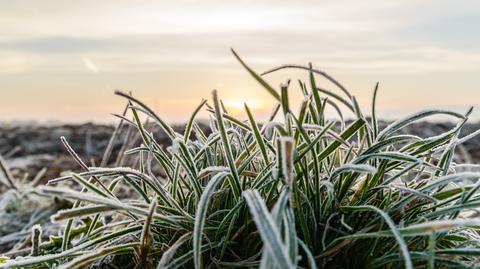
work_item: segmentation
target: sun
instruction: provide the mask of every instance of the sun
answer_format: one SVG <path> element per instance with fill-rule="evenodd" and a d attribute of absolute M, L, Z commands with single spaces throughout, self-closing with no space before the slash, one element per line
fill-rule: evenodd
<path fill-rule="evenodd" d="M 247 104 L 249 108 L 255 112 L 256 111 L 262 110 L 263 106 L 261 102 L 257 101 L 251 101 L 245 102 L 241 100 L 237 99 L 227 99 L 223 101 L 223 102 L 228 113 L 234 116 L 240 116 L 245 115 L 245 104 Z"/>

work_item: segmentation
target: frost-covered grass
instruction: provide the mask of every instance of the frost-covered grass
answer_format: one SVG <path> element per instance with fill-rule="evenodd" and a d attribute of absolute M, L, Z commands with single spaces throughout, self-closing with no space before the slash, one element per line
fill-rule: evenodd
<path fill-rule="evenodd" d="M 378 129 L 375 109 L 376 87 L 369 119 L 364 116 L 354 96 L 337 81 L 325 73 L 308 66 L 282 66 L 260 75 L 251 69 L 234 53 L 242 65 L 278 102 L 267 122 L 258 123 L 246 104 L 247 121 L 241 121 L 226 112 L 215 90 L 210 103 L 205 100 L 196 107 L 183 133 L 177 133 L 141 101 L 128 94 L 115 92 L 128 100 L 128 113 L 120 117 L 122 123 L 135 127 L 143 139 L 143 144 L 126 150 L 126 154 L 139 156 L 138 166 L 132 167 L 88 167 L 63 138 L 64 145 L 80 166 L 77 173 L 51 180 L 49 186 L 30 188 L 15 183 L 5 166 L 1 165 L 10 192 L 74 201 L 73 207 L 50 216 L 53 222 L 62 224 L 61 234 L 43 240 L 39 226 L 34 226 L 24 247 L 9 253 L 0 268 L 92 268 L 295 268 L 461 268 L 475 265 L 480 254 L 478 229 L 480 225 L 477 209 L 480 205 L 480 173 L 456 173 L 452 160 L 456 145 L 467 140 L 458 136 L 471 111 L 461 114 L 440 110 L 426 110 L 397 121 L 382 130 Z M 288 81 L 276 89 L 263 79 L 268 73 L 289 68 L 305 69 L 310 81 L 297 84 L 305 97 L 298 112 L 291 111 L 288 95 L 295 88 Z M 451 117 L 458 122 L 455 128 L 436 137 L 424 138 L 398 132 L 415 121 L 439 114 Z M 141 122 L 141 113 L 161 127 L 171 141 L 171 147 L 164 148 Z M 203 109 L 211 113 L 211 134 L 204 133 L 195 120 L 198 112 Z M 53 185 L 72 180 L 82 187 L 81 191 Z M 316 86 L 319 79 L 329 81 L 338 91 L 333 92 Z M 331 120 L 324 115 L 328 106 L 339 113 L 337 120 Z M 342 105 L 356 118 L 347 122 L 342 114 Z M 119 189 L 129 188 L 131 196 L 126 199 L 119 195 Z M 102 165 L 106 166 L 112 148 L 108 146 Z M 162 174 L 152 172 L 152 165 L 161 166 Z M 112 141 L 118 138 L 115 131 Z"/>

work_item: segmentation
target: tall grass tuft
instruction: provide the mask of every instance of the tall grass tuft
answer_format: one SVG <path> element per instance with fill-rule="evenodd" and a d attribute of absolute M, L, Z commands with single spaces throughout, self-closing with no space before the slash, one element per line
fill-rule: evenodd
<path fill-rule="evenodd" d="M 49 181 L 49 185 L 72 180 L 83 188 L 79 191 L 55 186 L 44 186 L 26 190 L 29 194 L 71 200 L 75 206 L 51 215 L 52 222 L 64 223 L 61 235 L 42 241 L 40 226 L 33 229 L 32 246 L 7 255 L 0 268 L 137 268 L 341 268 L 454 268 L 475 267 L 480 251 L 478 208 L 480 204 L 480 173 L 457 173 L 453 157 L 456 146 L 467 139 L 458 136 L 471 111 L 462 114 L 441 110 L 426 110 L 401 119 L 380 130 L 374 108 L 379 84 L 375 87 L 370 118 L 365 117 L 352 93 L 336 80 L 324 72 L 309 66 L 288 65 L 275 68 L 260 75 L 252 69 L 232 51 L 243 67 L 261 84 L 277 103 L 268 121 L 259 123 L 245 104 L 246 121 L 235 118 L 224 109 L 216 91 L 212 95 L 212 103 L 203 100 L 193 113 L 183 133 L 178 133 L 142 102 L 130 94 L 117 91 L 128 103 L 129 114 L 122 114 L 122 122 L 137 129 L 143 142 L 125 153 L 139 156 L 138 167 L 88 167 L 62 137 L 63 143 L 79 164 L 79 172 Z M 299 113 L 291 110 L 288 94 L 293 88 L 288 81 L 276 89 L 264 79 L 269 73 L 290 68 L 306 70 L 309 82 L 298 81 L 304 98 Z M 455 128 L 438 136 L 425 138 L 399 132 L 416 121 L 441 114 L 459 122 Z M 165 149 L 142 122 L 142 114 L 161 127 L 172 145 Z M 204 133 L 196 121 L 197 112 L 205 108 L 211 115 L 211 134 Z M 5 185 L 13 189 L 18 188 L 0 159 Z M 318 87 L 319 77 L 332 83 L 338 92 Z M 117 191 L 120 186 L 128 187 L 131 195 L 127 199 L 120 197 Z M 332 108 L 339 113 L 338 119 L 327 118 L 325 111 Z M 102 165 L 106 166 L 112 150 L 109 145 Z M 347 121 L 342 112 L 349 110 L 355 119 Z M 161 167 L 161 173 L 153 173 L 152 165 Z"/>

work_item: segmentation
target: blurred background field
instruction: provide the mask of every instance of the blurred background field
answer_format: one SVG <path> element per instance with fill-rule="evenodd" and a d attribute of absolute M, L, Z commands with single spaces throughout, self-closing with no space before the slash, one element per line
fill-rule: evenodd
<path fill-rule="evenodd" d="M 114 128 L 114 125 L 88 124 L 55 125 L 49 126 L 33 124 L 21 124 L 17 125 L 7 124 L 0 125 L 0 152 L 6 159 L 8 165 L 17 176 L 22 177 L 25 172 L 33 176 L 44 167 L 48 169 L 43 179 L 51 179 L 59 176 L 62 171 L 76 171 L 80 169 L 60 142 L 60 136 L 65 136 L 71 145 L 84 160 L 89 161 L 94 166 L 98 166 Z M 455 124 L 447 122 L 420 122 L 407 127 L 401 132 L 417 135 L 423 137 L 433 137 L 453 128 Z M 477 136 L 463 144 L 458 145 L 455 157 L 458 163 L 465 163 L 480 164 L 480 136 Z M 119 161 L 116 157 L 122 146 L 122 142 L 128 134 L 126 126 L 121 129 L 120 137 L 115 144 L 112 156 L 108 164 L 112 165 Z M 170 146 L 166 136 L 156 124 L 151 126 L 159 142 L 165 147 Z M 461 137 L 480 129 L 480 123 L 472 123 L 466 125 L 462 131 Z M 130 148 L 140 143 L 140 136 L 136 132 L 131 138 Z M 176 130 L 182 133 L 184 125 L 176 125 Z M 202 128 L 208 133 L 209 127 L 205 124 L 201 124 Z M 387 122 L 381 120 L 380 127 L 386 126 Z M 118 164 L 125 164 L 125 162 L 134 160 L 124 160 Z"/>

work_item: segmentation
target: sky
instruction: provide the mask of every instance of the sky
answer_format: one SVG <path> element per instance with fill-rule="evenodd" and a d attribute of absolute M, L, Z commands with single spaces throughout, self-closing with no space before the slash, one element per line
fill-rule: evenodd
<path fill-rule="evenodd" d="M 229 48 L 234 48 L 251 67 L 259 72 L 284 64 L 311 64 L 334 77 L 355 95 L 364 109 L 369 110 L 374 85 L 379 80 L 378 113 L 380 117 L 394 119 L 426 108 L 443 108 L 462 112 L 473 106 L 480 110 L 480 1 L 454 0 L 413 0 L 391 1 L 382 0 L 314 1 L 220 1 L 214 0 L 192 1 L 179 0 L 173 1 L 47 1 L 1 0 L 0 5 L 0 121 L 112 122 L 116 119 L 109 113 L 121 113 L 126 101 L 112 93 L 117 89 L 131 92 L 151 106 L 163 118 L 171 122 L 184 122 L 203 98 L 210 99 L 212 89 L 216 89 L 232 113 L 243 116 L 242 106 L 245 101 L 260 119 L 269 113 L 274 101 L 251 77 L 232 56 Z M 287 79 L 307 79 L 305 72 L 285 70 L 265 78 L 276 87 Z M 301 101 L 300 92 L 295 82 L 291 90 L 292 103 Z M 319 79 L 319 86 L 336 91 L 335 86 Z M 480 111 L 475 111 L 473 116 L 480 120 Z"/>

